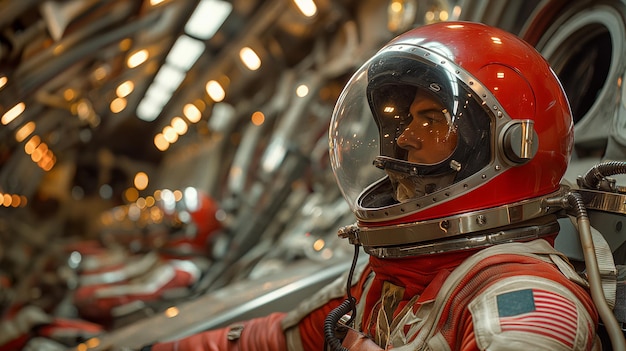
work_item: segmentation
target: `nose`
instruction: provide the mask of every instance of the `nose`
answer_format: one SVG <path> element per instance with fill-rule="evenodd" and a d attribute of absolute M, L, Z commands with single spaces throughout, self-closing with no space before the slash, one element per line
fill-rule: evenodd
<path fill-rule="evenodd" d="M 420 150 L 422 147 L 422 140 L 418 137 L 413 129 L 409 125 L 402 133 L 397 139 L 398 146 L 404 149 L 411 149 Z"/>

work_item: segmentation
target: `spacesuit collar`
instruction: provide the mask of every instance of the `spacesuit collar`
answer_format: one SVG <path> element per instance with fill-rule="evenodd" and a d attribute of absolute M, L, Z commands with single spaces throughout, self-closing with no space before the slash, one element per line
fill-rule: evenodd
<path fill-rule="evenodd" d="M 383 259 L 372 256 L 369 258 L 372 269 L 375 272 L 377 280 L 388 281 L 396 285 L 406 288 L 405 295 L 410 297 L 418 294 L 422 294 L 427 285 L 439 274 L 443 271 L 447 272 L 451 271 L 479 249 L 440 253 L 399 259 Z"/>

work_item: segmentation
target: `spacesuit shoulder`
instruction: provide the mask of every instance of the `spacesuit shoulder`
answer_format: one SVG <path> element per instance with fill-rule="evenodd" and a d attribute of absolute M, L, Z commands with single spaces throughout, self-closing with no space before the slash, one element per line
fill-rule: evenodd
<path fill-rule="evenodd" d="M 468 306 L 471 313 L 477 347 L 482 350 L 488 349 L 495 351 L 532 349 L 537 350 L 591 350 L 595 342 L 595 322 L 582 301 L 570 290 L 558 282 L 543 277 L 524 275 L 505 278 L 492 284 L 473 299 Z"/>

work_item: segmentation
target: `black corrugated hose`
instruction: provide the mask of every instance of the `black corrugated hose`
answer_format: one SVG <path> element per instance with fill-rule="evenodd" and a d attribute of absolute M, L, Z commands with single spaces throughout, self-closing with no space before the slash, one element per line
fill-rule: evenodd
<path fill-rule="evenodd" d="M 354 245 L 355 249 L 352 263 L 347 282 L 347 299 L 329 313 L 324 322 L 324 331 L 326 343 L 332 351 L 348 351 L 348 349 L 342 346 L 341 342 L 334 333 L 341 318 L 349 312 L 352 312 L 350 319 L 345 323 L 348 327 L 356 317 L 356 299 L 351 294 L 352 279 L 357 263 L 359 251 L 359 245 Z"/>
<path fill-rule="evenodd" d="M 619 174 L 626 174 L 626 162 L 622 161 L 607 161 L 598 164 L 593 167 L 582 177 L 583 187 L 590 189 L 597 189 L 599 184 L 601 180 L 608 176 Z"/>

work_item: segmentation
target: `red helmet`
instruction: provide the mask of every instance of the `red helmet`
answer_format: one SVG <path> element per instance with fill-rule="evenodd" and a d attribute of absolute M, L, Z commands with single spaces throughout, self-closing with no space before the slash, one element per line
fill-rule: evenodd
<path fill-rule="evenodd" d="M 329 132 L 332 167 L 341 190 L 358 219 L 358 241 L 372 254 L 380 247 L 401 247 L 411 244 L 447 240 L 547 215 L 540 199 L 560 191 L 560 183 L 569 161 L 573 140 L 573 123 L 568 102 L 560 83 L 544 58 L 530 45 L 508 32 L 482 24 L 463 22 L 444 22 L 417 28 L 399 36 L 382 48 L 356 72 L 347 84 L 335 107 Z"/>
<path fill-rule="evenodd" d="M 171 248 L 188 249 L 194 251 L 201 252 L 208 249 L 209 240 L 223 228 L 223 222 L 219 219 L 221 210 L 218 203 L 207 193 L 199 189 L 192 187 L 187 187 L 181 192 L 182 196 L 178 201 L 171 190 L 166 189 L 161 192 L 161 199 L 159 204 L 163 212 L 170 222 L 169 224 L 173 226 L 178 225 L 183 229 L 167 241 L 167 246 Z"/>

